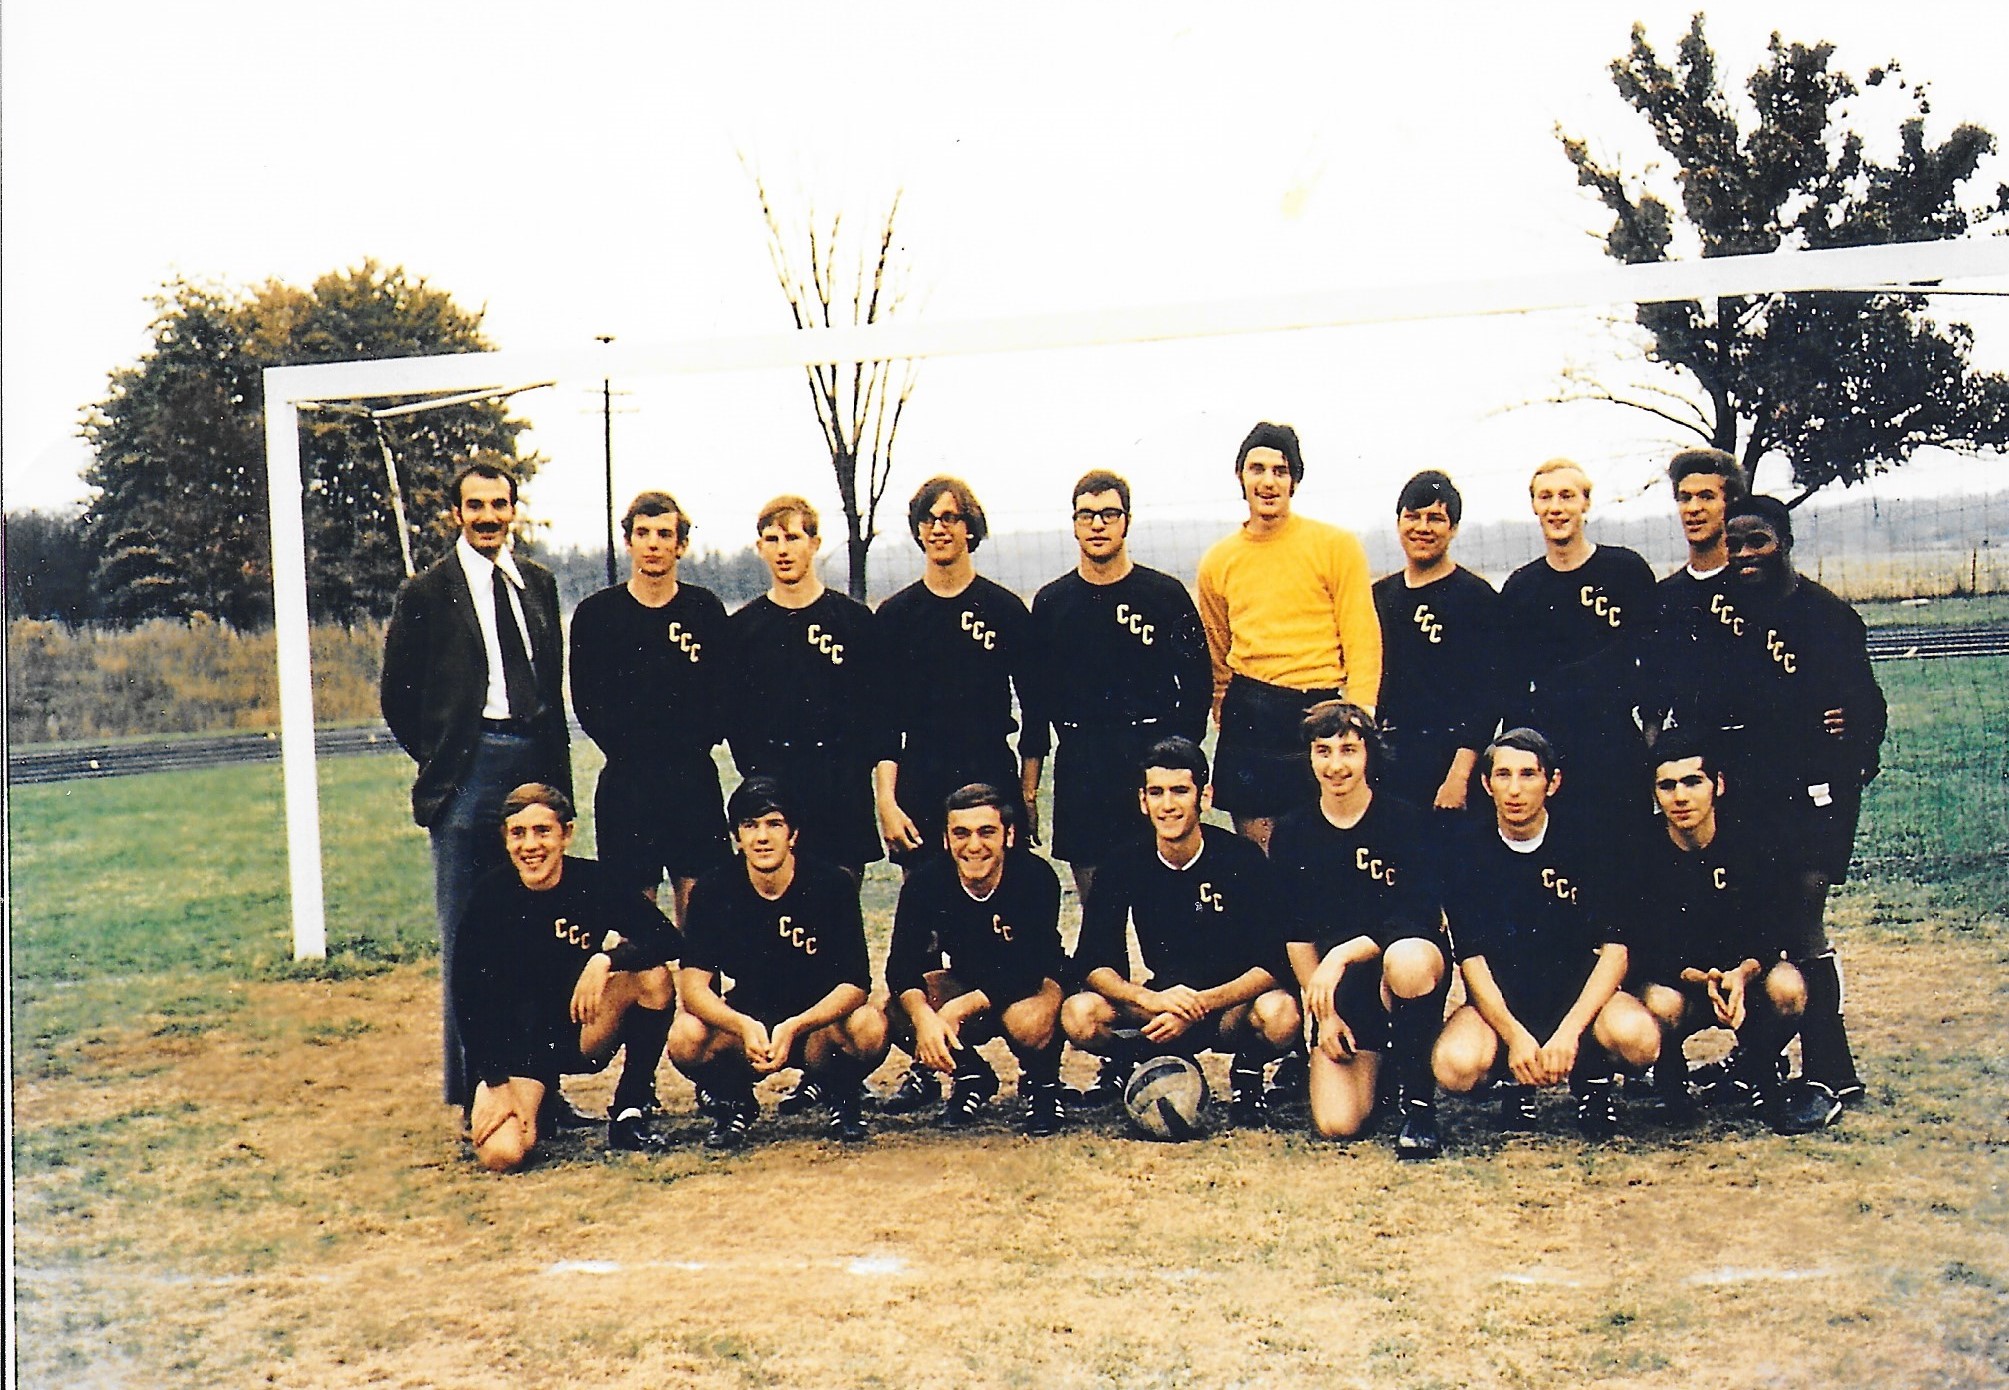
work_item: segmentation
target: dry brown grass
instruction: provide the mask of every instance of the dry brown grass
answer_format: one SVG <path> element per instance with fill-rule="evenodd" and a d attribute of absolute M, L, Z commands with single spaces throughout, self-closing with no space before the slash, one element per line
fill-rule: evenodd
<path fill-rule="evenodd" d="M 1004 1108 L 973 1138 L 888 1119 L 860 1152 L 821 1143 L 808 1123 L 762 1123 L 746 1155 L 702 1155 L 687 1087 L 665 1068 L 664 1095 L 689 1146 L 664 1159 L 608 1155 L 596 1135 L 561 1142 L 535 1170 L 506 1179 L 475 1172 L 434 1101 L 436 984 L 414 965 L 365 979 L 235 985 L 239 1007 L 195 1033 L 161 1015 L 107 1022 L 16 1083 L 17 1264 L 22 1384 L 519 1385 L 523 1384 L 1204 1386 L 1977 1385 L 2009 1382 L 2009 1222 L 2005 1222 L 2004 953 L 1995 940 L 1925 928 L 1912 946 L 1869 937 L 1850 949 L 1857 1032 L 1878 1097 L 1837 1130 L 1793 1141 L 1725 1121 L 1674 1138 L 1646 1129 L 1600 1150 L 1577 1142 L 1558 1108 L 1552 1134 L 1500 1141 L 1478 1106 L 1447 1106 L 1452 1152 L 1436 1165 L 1399 1166 L 1383 1141 L 1331 1147 L 1294 1134 L 1230 1134 L 1175 1148 L 1134 1141 L 1101 1117 L 1048 1142 L 1019 1140 Z M 582 1105 L 604 1101 L 607 1078 L 573 1085 Z"/>

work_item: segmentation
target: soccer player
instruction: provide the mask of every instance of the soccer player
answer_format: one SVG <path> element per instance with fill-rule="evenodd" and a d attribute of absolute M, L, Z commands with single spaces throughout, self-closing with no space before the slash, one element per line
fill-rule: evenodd
<path fill-rule="evenodd" d="M 1536 1120 L 1535 1088 L 1568 1082 L 1577 1102 L 1576 1123 L 1587 1139 L 1603 1139 L 1617 1130 L 1612 1058 L 1640 1070 L 1655 1063 L 1660 1027 L 1639 1001 L 1619 988 L 1629 965 L 1623 929 L 1609 905 L 1597 899 L 1596 875 L 1610 861 L 1604 845 L 1592 836 L 1584 810 L 1552 814 L 1549 804 L 1564 780 L 1548 740 L 1535 730 L 1517 727 L 1494 740 L 1480 757 L 1484 783 L 1495 809 L 1495 823 L 1473 834 L 1462 854 L 1446 866 L 1445 904 L 1468 1000 L 1453 1013 L 1439 1036 L 1433 1060 L 1437 1080 L 1449 1092 L 1468 1093 L 1491 1076 L 1506 1076 L 1500 1116 L 1502 1129 L 1531 1128 Z"/>
<path fill-rule="evenodd" d="M 984 509 L 965 481 L 939 475 L 922 484 L 907 506 L 910 530 L 927 561 L 921 578 L 886 600 L 877 610 L 876 625 L 887 672 L 911 676 L 887 684 L 889 757 L 874 769 L 880 833 L 891 856 L 909 870 L 921 859 L 942 852 L 944 798 L 960 787 L 981 782 L 1011 793 L 1021 785 L 1021 772 L 1007 740 L 1016 728 L 1012 713 L 1013 687 L 1026 704 L 1027 669 L 1031 658 L 1028 610 L 1018 596 L 975 571 L 973 556 L 988 534 Z"/>
<path fill-rule="evenodd" d="M 1424 470 L 1405 483 L 1396 503 L 1397 530 L 1405 561 L 1403 570 L 1383 577 L 1372 586 L 1385 655 L 1376 723 L 1390 758 L 1378 778 L 1379 789 L 1415 807 L 1455 811 L 1466 809 L 1478 753 L 1494 732 L 1500 711 L 1497 643 L 1502 623 L 1499 595 L 1485 579 L 1458 565 L 1449 555 L 1462 516 L 1462 497 L 1450 478 L 1439 470 Z"/>
<path fill-rule="evenodd" d="M 1152 839 L 1119 849 L 1106 863 L 1085 909 L 1073 964 L 1086 989 L 1068 998 L 1061 1015 L 1068 1040 L 1084 1051 L 1131 1061 L 1173 1051 L 1190 1057 L 1208 1048 L 1231 1053 L 1231 1106 L 1234 1123 L 1255 1128 L 1269 1122 L 1263 1067 L 1291 1046 L 1301 1020 L 1292 992 L 1277 986 L 1282 964 L 1282 907 L 1273 871 L 1260 849 L 1243 837 L 1201 822 L 1210 797 L 1207 758 L 1193 740 L 1173 736 L 1150 747 L 1132 778 Z M 1125 935 L 1134 927 L 1146 984 L 1136 983 Z M 1121 1090 L 1105 1067 L 1108 1089 Z"/>
<path fill-rule="evenodd" d="M 1792 1133 L 1833 1123 L 1844 1105 L 1864 1094 L 1845 1030 L 1842 979 L 1824 923 L 1829 887 L 1846 880 L 1864 788 L 1878 773 L 1887 720 L 1886 702 L 1869 664 L 1864 623 L 1849 605 L 1793 568 L 1791 514 L 1783 504 L 1767 496 L 1749 496 L 1732 505 L 1726 522 L 1730 577 L 1724 626 L 1730 634 L 1725 771 L 1757 824 L 1763 825 L 1787 885 L 1784 923 L 1787 953 L 1805 979 L 1808 1000 L 1801 1024 L 1802 1074 L 1769 1122 Z"/>
<path fill-rule="evenodd" d="M 1059 1027 L 1065 957 L 1058 932 L 1060 886 L 1052 867 L 1041 857 L 1016 848 L 1016 807 L 1010 791 L 975 783 L 951 792 L 944 804 L 946 856 L 932 856 L 908 875 L 899 897 L 886 967 L 888 994 L 901 1008 L 892 1021 L 899 1042 L 918 1062 L 884 1108 L 896 1113 L 918 1109 L 939 1094 L 927 1073 L 951 1077 L 951 1089 L 937 1120 L 946 1129 L 973 1124 L 1000 1085 L 994 1071 L 976 1047 L 1001 1032 L 1020 1066 L 1024 1133 L 1032 1138 L 1055 1134 L 1065 1120 L 1058 1074 L 1063 1042 Z"/>
<path fill-rule="evenodd" d="M 1643 741 L 1632 710 L 1637 690 L 1637 647 L 1655 616 L 1654 575 L 1644 559 L 1628 548 L 1591 543 L 1584 526 L 1591 507 L 1591 481 L 1578 464 L 1558 457 L 1539 465 L 1530 481 L 1531 506 L 1542 530 L 1545 554 L 1514 571 L 1501 590 L 1512 682 L 1505 721 L 1544 730 L 1554 742 L 1570 783 L 1562 795 L 1582 813 L 1644 824 L 1648 807 L 1635 775 Z"/>
<path fill-rule="evenodd" d="M 1664 1030 L 1654 1085 L 1670 1118 L 1683 1118 L 1691 1109 L 1683 1044 L 1690 1035 L 1714 1026 L 1732 1029 L 1743 1061 L 1730 1089 L 1756 1099 L 1769 1120 L 1779 1112 L 1776 1071 L 1770 1064 L 1797 1029 L 1806 999 L 1805 981 L 1779 946 L 1780 911 L 1764 844 L 1745 827 L 1734 825 L 1718 813 L 1726 782 L 1698 735 L 1677 727 L 1661 735 L 1650 758 L 1661 826 L 1627 862 L 1633 902 L 1630 936 L 1638 948 L 1630 968 L 1639 996 Z"/>
<path fill-rule="evenodd" d="M 729 625 L 734 663 L 728 733 L 735 762 L 743 777 L 774 777 L 785 783 L 804 854 L 842 866 L 857 882 L 865 864 L 883 857 L 873 797 L 872 771 L 885 749 L 877 643 L 871 610 L 847 596 L 825 588 L 814 567 L 820 544 L 818 513 L 804 498 L 785 494 L 764 505 L 757 522 L 758 549 L 772 576 L 769 590 L 733 613 Z"/>
<path fill-rule="evenodd" d="M 540 1111 L 564 1074 L 600 1071 L 626 1036 L 632 1061 L 640 1059 L 639 1045 L 623 1025 L 641 1015 L 667 1021 L 674 998 L 668 963 L 680 952 L 677 932 L 647 899 L 591 861 L 567 856 L 576 825 L 571 800 L 558 788 L 532 782 L 512 789 L 501 805 L 501 835 L 510 863 L 484 876 L 469 898 L 454 984 L 459 1029 L 474 1085 L 468 1130 L 478 1162 L 492 1171 L 512 1171 L 529 1160 L 540 1136 Z M 659 1149 L 663 1140 L 639 1116 L 618 1116 L 609 1123 L 609 1146 L 628 1149 Z"/>
<path fill-rule="evenodd" d="M 1316 800 L 1317 792 L 1297 737 L 1298 723 L 1312 704 L 1342 696 L 1372 711 L 1381 682 L 1382 646 L 1364 549 L 1351 533 L 1292 513 L 1292 497 L 1305 472 L 1297 434 L 1291 427 L 1262 421 L 1242 441 L 1235 469 L 1249 513 L 1240 529 L 1208 549 L 1197 575 L 1198 605 L 1209 644 L 1219 736 L 1215 773 L 1215 803 L 1233 815 L 1237 830 L 1265 846 L 1277 815 Z"/>
<path fill-rule="evenodd" d="M 1688 550 L 1687 563 L 1657 583 L 1655 628 L 1644 653 L 1642 721 L 1649 736 L 1670 725 L 1706 732 L 1722 728 L 1723 696 L 1717 688 L 1729 660 L 1725 648 L 1732 638 L 1723 617 L 1728 579 L 1726 537 L 1727 509 L 1749 491 L 1744 469 L 1731 455 L 1716 449 L 1688 449 L 1674 455 L 1667 469 Z"/>
<path fill-rule="evenodd" d="M 1318 803 L 1280 820 L 1269 847 L 1289 894 L 1288 955 L 1313 1031 L 1308 1084 L 1313 1127 L 1325 1138 L 1351 1138 L 1364 1130 L 1376 1106 L 1383 1054 L 1392 1054 L 1401 1120 L 1396 1149 L 1402 1158 L 1432 1159 L 1440 1150 L 1430 1052 L 1444 1018 L 1451 958 L 1423 813 L 1379 788 L 1382 751 L 1374 719 L 1358 706 L 1336 701 L 1314 706 L 1300 728 L 1320 791 Z"/>
<path fill-rule="evenodd" d="M 722 793 L 711 749 L 723 739 L 728 658 L 725 608 L 712 591 L 678 580 L 678 565 L 688 546 L 691 521 L 671 494 L 653 491 L 639 493 L 621 519 L 632 571 L 626 583 L 599 591 L 579 603 L 572 620 L 571 689 L 579 724 L 607 756 L 594 796 L 600 862 L 653 897 L 666 873 L 673 886 L 673 917 L 681 923 L 695 877 L 721 864 L 728 855 Z"/>
<path fill-rule="evenodd" d="M 494 464 L 474 463 L 461 469 L 448 487 L 459 535 L 451 553 L 400 588 L 386 633 L 380 699 L 385 722 L 418 769 L 410 797 L 414 818 L 429 833 L 442 970 L 443 1099 L 464 1108 L 472 1093 L 457 1027 L 453 988 L 459 924 L 475 880 L 505 863 L 494 829 L 500 804 L 512 788 L 534 780 L 570 790 L 569 738 L 562 704 L 563 640 L 556 582 L 549 570 L 515 556 L 509 540 L 517 505 L 517 480 Z M 560 1123 L 581 1123 L 554 1089 L 546 1101 Z"/>
<path fill-rule="evenodd" d="M 676 990 L 683 1006 L 671 1030 L 669 1052 L 674 1063 L 712 1098 L 712 1124 L 705 1145 L 720 1151 L 741 1148 L 759 1109 L 753 1090 L 756 1078 L 797 1066 L 813 1079 L 829 1109 L 829 1131 L 840 1140 L 853 1143 L 869 1137 L 859 1101 L 862 1083 L 886 1052 L 886 1017 L 869 999 L 870 971 L 856 881 L 836 866 L 798 854 L 793 804 L 782 784 L 770 777 L 751 777 L 737 786 L 726 806 L 740 859 L 702 876 L 692 891 Z"/>
<path fill-rule="evenodd" d="M 1123 845 L 1145 839 L 1149 832 L 1134 810 L 1135 769 L 1148 747 L 1169 735 L 1202 741 L 1213 692 L 1207 644 L 1193 600 L 1179 580 L 1133 561 L 1127 548 L 1132 495 L 1126 479 L 1105 470 L 1091 470 L 1074 484 L 1072 524 L 1080 555 L 1075 569 L 1040 588 L 1030 609 L 1039 669 L 1032 687 L 1038 707 L 1026 710 L 1019 743 L 1030 837 L 1037 840 L 1037 794 L 1051 727 L 1059 732 L 1053 780 L 1052 853 L 1070 863 L 1079 899 L 1089 900 L 1097 868 Z"/>

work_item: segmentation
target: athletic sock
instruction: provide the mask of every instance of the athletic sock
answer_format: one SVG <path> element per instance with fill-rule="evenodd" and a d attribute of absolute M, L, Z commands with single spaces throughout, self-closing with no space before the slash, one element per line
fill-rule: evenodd
<path fill-rule="evenodd" d="M 1838 1091 L 1860 1084 L 1847 1036 L 1844 1015 L 1844 988 L 1836 953 L 1831 950 L 1797 964 L 1806 982 L 1807 1003 L 1800 1025 L 1802 1049 L 1802 1075 Z"/>
<path fill-rule="evenodd" d="M 1401 1094 L 1408 1099 L 1427 1102 L 1435 1097 L 1431 1053 L 1442 1021 L 1443 993 L 1434 990 L 1429 994 L 1413 999 L 1396 997 L 1391 1012 L 1391 1044 L 1394 1078 Z"/>
<path fill-rule="evenodd" d="M 859 1060 L 838 1049 L 813 1070 L 804 1068 L 805 1079 L 812 1077 L 829 1097 L 850 1098 L 858 1094 L 865 1072 Z"/>
<path fill-rule="evenodd" d="M 1612 1056 L 1587 1030 L 1580 1043 L 1576 1061 L 1569 1076 L 1572 1094 L 1582 1094 L 1582 1088 L 1603 1084 L 1607 1085 L 1613 1080 L 1614 1062 Z"/>
<path fill-rule="evenodd" d="M 1022 1092 L 1058 1083 L 1062 1049 L 1057 1036 L 1055 1042 L 1044 1048 L 1036 1050 L 1022 1046 L 1012 1039 L 1009 1044 L 1021 1070 L 1020 1087 Z"/>
<path fill-rule="evenodd" d="M 967 1044 L 955 1054 L 955 1069 L 952 1081 L 952 1089 L 977 1088 L 995 1094 L 999 1084 L 999 1080 L 995 1071 L 974 1045 Z"/>
<path fill-rule="evenodd" d="M 692 1080 L 709 1092 L 719 1101 L 739 1105 L 753 1103 L 754 1075 L 751 1068 L 742 1056 L 728 1054 L 692 1070 Z"/>
<path fill-rule="evenodd" d="M 657 1104 L 656 1078 L 673 1019 L 673 1009 L 652 1009 L 636 1004 L 627 1011 L 620 1029 L 624 1051 L 623 1068 L 614 1091 L 610 1114 L 616 1118 L 628 1107 L 646 1111 Z"/>

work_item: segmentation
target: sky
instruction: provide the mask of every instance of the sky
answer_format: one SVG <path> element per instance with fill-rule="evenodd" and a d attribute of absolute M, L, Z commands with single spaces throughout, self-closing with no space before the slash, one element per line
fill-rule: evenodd
<path fill-rule="evenodd" d="M 149 296 L 174 275 L 238 286 L 313 278 L 370 259 L 403 267 L 476 309 L 497 346 L 522 349 L 744 335 L 788 326 L 747 169 L 758 169 L 788 217 L 839 210 L 862 232 L 900 191 L 899 249 L 911 272 L 905 313 L 945 321 L 1366 285 L 1413 284 L 1599 268 L 1606 215 L 1576 184 L 1553 133 L 1559 124 L 1636 171 L 1657 153 L 1606 72 L 1637 17 L 1666 56 L 1686 29 L 1689 5 L 862 5 L 848 7 L 391 3 L 128 5 L 5 0 L 0 9 L 0 382 L 6 508 L 62 508 L 84 498 L 79 413 L 148 345 Z M 1683 437 L 1631 411 L 1540 405 L 1571 361 L 1625 372 L 1625 337 L 1593 310 L 929 360 L 902 425 L 884 529 L 897 535 L 907 492 L 939 470 L 970 478 L 999 529 L 1059 527 L 1074 476 L 1107 465 L 1132 478 L 1140 518 L 1235 516 L 1234 446 L 1258 417 L 1296 423 L 1308 463 L 1300 509 L 1355 527 L 1382 526 L 1403 478 L 1422 466 L 1451 470 L 1477 518 L 1518 510 L 1532 465 L 1560 453 L 1590 466 L 1602 507 L 1663 505 L 1656 469 Z M 615 379 L 615 493 L 667 486 L 696 520 L 698 548 L 738 548 L 762 499 L 788 489 L 835 510 L 829 465 L 798 370 Z M 2009 92 L 1999 78 L 2009 16 L 1982 6 L 1880 3 L 1712 5 L 1708 32 L 1727 73 L 1748 73 L 1770 33 L 1836 42 L 1838 65 L 1855 74 L 1893 58 L 1932 87 L 1934 137 L 1967 119 L 2009 137 Z M 591 545 L 603 531 L 600 382 L 593 378 L 518 397 L 546 466 L 525 496 L 550 541 Z M 2009 300 L 1959 299 L 1935 307 L 1976 324 L 1978 360 L 2009 369 Z M 1981 486 L 1986 468 L 1925 464 L 1905 470 L 1910 489 Z"/>

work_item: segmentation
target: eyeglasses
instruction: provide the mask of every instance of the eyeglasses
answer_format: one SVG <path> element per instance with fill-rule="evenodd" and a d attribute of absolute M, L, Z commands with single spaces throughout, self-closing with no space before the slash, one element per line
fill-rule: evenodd
<path fill-rule="evenodd" d="M 1113 525 L 1127 515 L 1126 511 L 1118 506 L 1099 509 L 1078 509 L 1073 514 L 1073 520 L 1076 526 L 1089 526 L 1099 522 L 1107 526 Z"/>
<path fill-rule="evenodd" d="M 953 511 L 930 513 L 923 517 L 921 524 L 924 529 L 938 525 L 946 529 L 966 522 L 967 518 L 962 512 Z"/>

